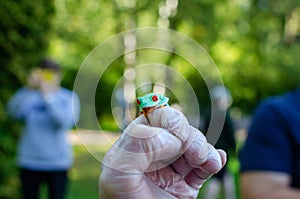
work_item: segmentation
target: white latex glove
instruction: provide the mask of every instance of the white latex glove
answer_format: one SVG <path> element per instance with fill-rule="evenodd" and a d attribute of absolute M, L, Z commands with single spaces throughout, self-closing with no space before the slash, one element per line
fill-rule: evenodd
<path fill-rule="evenodd" d="M 217 150 L 207 142 L 203 134 L 198 130 L 189 125 L 187 120 L 182 113 L 170 107 L 166 107 L 157 109 L 149 114 L 150 127 L 144 115 L 140 116 L 130 123 L 118 140 L 107 153 L 102 162 L 102 171 L 99 179 L 100 199 L 171 199 L 175 198 L 184 199 L 195 199 L 203 183 L 211 176 L 219 171 L 224 165 L 226 161 L 226 153 L 221 150 Z"/>

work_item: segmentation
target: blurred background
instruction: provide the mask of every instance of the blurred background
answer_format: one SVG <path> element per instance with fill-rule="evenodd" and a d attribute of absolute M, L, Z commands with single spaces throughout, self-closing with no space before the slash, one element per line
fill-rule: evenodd
<path fill-rule="evenodd" d="M 19 198 L 18 191 L 19 184 L 15 165 L 16 143 L 19 137 L 20 126 L 8 118 L 6 112 L 6 103 L 11 96 L 26 80 L 26 74 L 44 56 L 50 57 L 59 62 L 63 69 L 63 86 L 72 89 L 74 84 L 77 72 L 85 58 L 100 43 L 120 32 L 136 28 L 149 27 L 158 27 L 172 29 L 187 35 L 203 46 L 218 67 L 226 87 L 230 90 L 232 99 L 231 114 L 235 129 L 235 137 L 240 145 L 246 135 L 248 123 L 254 108 L 260 101 L 270 95 L 278 94 L 299 87 L 300 81 L 300 0 L 285 1 L 253 0 L 191 0 L 187 1 L 171 0 L 91 0 L 87 1 L 79 0 L 33 0 L 31 1 L 0 1 L 0 59 L 1 63 L 0 84 L 0 198 L 7 199 Z M 120 132 L 120 128 L 114 119 L 111 108 L 111 97 L 116 83 L 125 73 L 128 68 L 141 64 L 155 61 L 172 67 L 187 79 L 196 93 L 200 106 L 200 110 L 210 105 L 207 85 L 199 73 L 185 60 L 171 53 L 146 51 L 142 52 L 137 51 L 134 56 L 125 55 L 112 62 L 100 80 L 95 97 L 95 107 L 98 119 L 102 129 L 108 132 Z M 76 138 L 72 138 L 75 155 L 75 164 L 70 174 L 71 182 L 68 199 L 84 198 L 98 198 L 97 182 L 100 169 L 100 164 Z M 171 77 L 165 74 L 164 81 L 170 85 L 180 85 Z M 229 166 L 234 174 L 238 169 L 238 161 L 233 160 Z M 103 156 L 109 145 L 104 144 L 101 148 L 97 147 L 99 156 Z M 138 77 L 130 80 L 133 82 L 138 81 Z M 171 102 L 177 101 L 171 95 Z M 236 187 L 239 181 L 236 176 Z"/>

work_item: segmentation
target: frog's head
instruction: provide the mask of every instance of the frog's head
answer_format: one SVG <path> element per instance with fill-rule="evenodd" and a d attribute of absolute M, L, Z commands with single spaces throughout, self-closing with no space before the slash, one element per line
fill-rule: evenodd
<path fill-rule="evenodd" d="M 139 105 L 139 109 L 141 112 L 143 108 L 153 107 L 157 107 L 167 105 L 168 107 L 168 102 L 169 98 L 164 96 L 160 94 L 152 93 L 150 93 L 138 98 L 137 101 L 138 107 Z"/>

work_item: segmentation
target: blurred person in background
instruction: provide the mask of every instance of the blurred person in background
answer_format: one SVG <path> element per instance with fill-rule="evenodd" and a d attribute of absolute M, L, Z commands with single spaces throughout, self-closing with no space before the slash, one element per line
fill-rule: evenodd
<path fill-rule="evenodd" d="M 243 199 L 300 199 L 300 110 L 300 88 L 284 94 L 280 96 L 276 96 L 270 97 L 263 101 L 257 108 L 253 116 L 252 123 L 249 129 L 248 136 L 240 154 L 241 170 L 240 183 L 241 181 L 241 192 Z"/>
<path fill-rule="evenodd" d="M 225 119 L 221 134 L 215 146 L 216 148 L 223 149 L 227 154 L 228 162 L 231 158 L 236 156 L 236 144 L 234 136 L 234 132 L 232 120 L 230 114 L 230 107 L 232 103 L 232 98 L 229 90 L 221 86 L 215 86 L 211 91 L 211 101 L 213 109 L 207 110 L 205 115 L 204 130 L 207 134 L 211 120 L 211 114 L 212 116 L 211 110 L 215 112 L 216 121 L 223 119 L 218 119 L 218 117 L 223 117 L 225 111 Z M 204 199 L 216 199 L 222 190 L 224 190 L 225 196 L 226 199 L 235 199 L 236 197 L 235 183 L 234 182 L 233 177 L 228 168 L 227 163 L 219 172 L 212 176 L 207 183 L 204 195 Z"/>
<path fill-rule="evenodd" d="M 27 82 L 27 85 L 19 89 L 12 97 L 8 104 L 8 115 L 23 123 L 23 131 L 19 142 L 17 163 L 20 170 L 20 177 L 22 188 L 22 199 L 38 199 L 40 186 L 43 183 L 47 183 L 49 199 L 63 199 L 66 194 L 67 180 L 68 182 L 67 172 L 72 165 L 73 161 L 72 149 L 67 140 L 67 133 L 75 124 L 79 117 L 80 105 L 78 96 L 73 92 L 60 86 L 61 77 L 60 68 L 58 64 L 48 59 L 44 59 L 39 66 L 30 71 Z"/>

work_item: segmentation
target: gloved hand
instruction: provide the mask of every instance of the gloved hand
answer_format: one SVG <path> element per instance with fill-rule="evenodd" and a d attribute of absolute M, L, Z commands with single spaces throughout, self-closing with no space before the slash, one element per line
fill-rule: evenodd
<path fill-rule="evenodd" d="M 221 150 L 217 150 L 207 142 L 205 136 L 198 130 L 189 125 L 187 120 L 182 113 L 170 107 L 163 107 L 155 110 L 148 115 L 150 123 L 150 125 L 143 114 L 131 122 L 120 137 L 107 153 L 102 162 L 102 171 L 99 179 L 100 199 L 171 199 L 175 198 L 184 199 L 188 198 L 195 199 L 203 183 L 211 176 L 219 171 L 224 165 L 226 161 L 226 153 Z"/>

